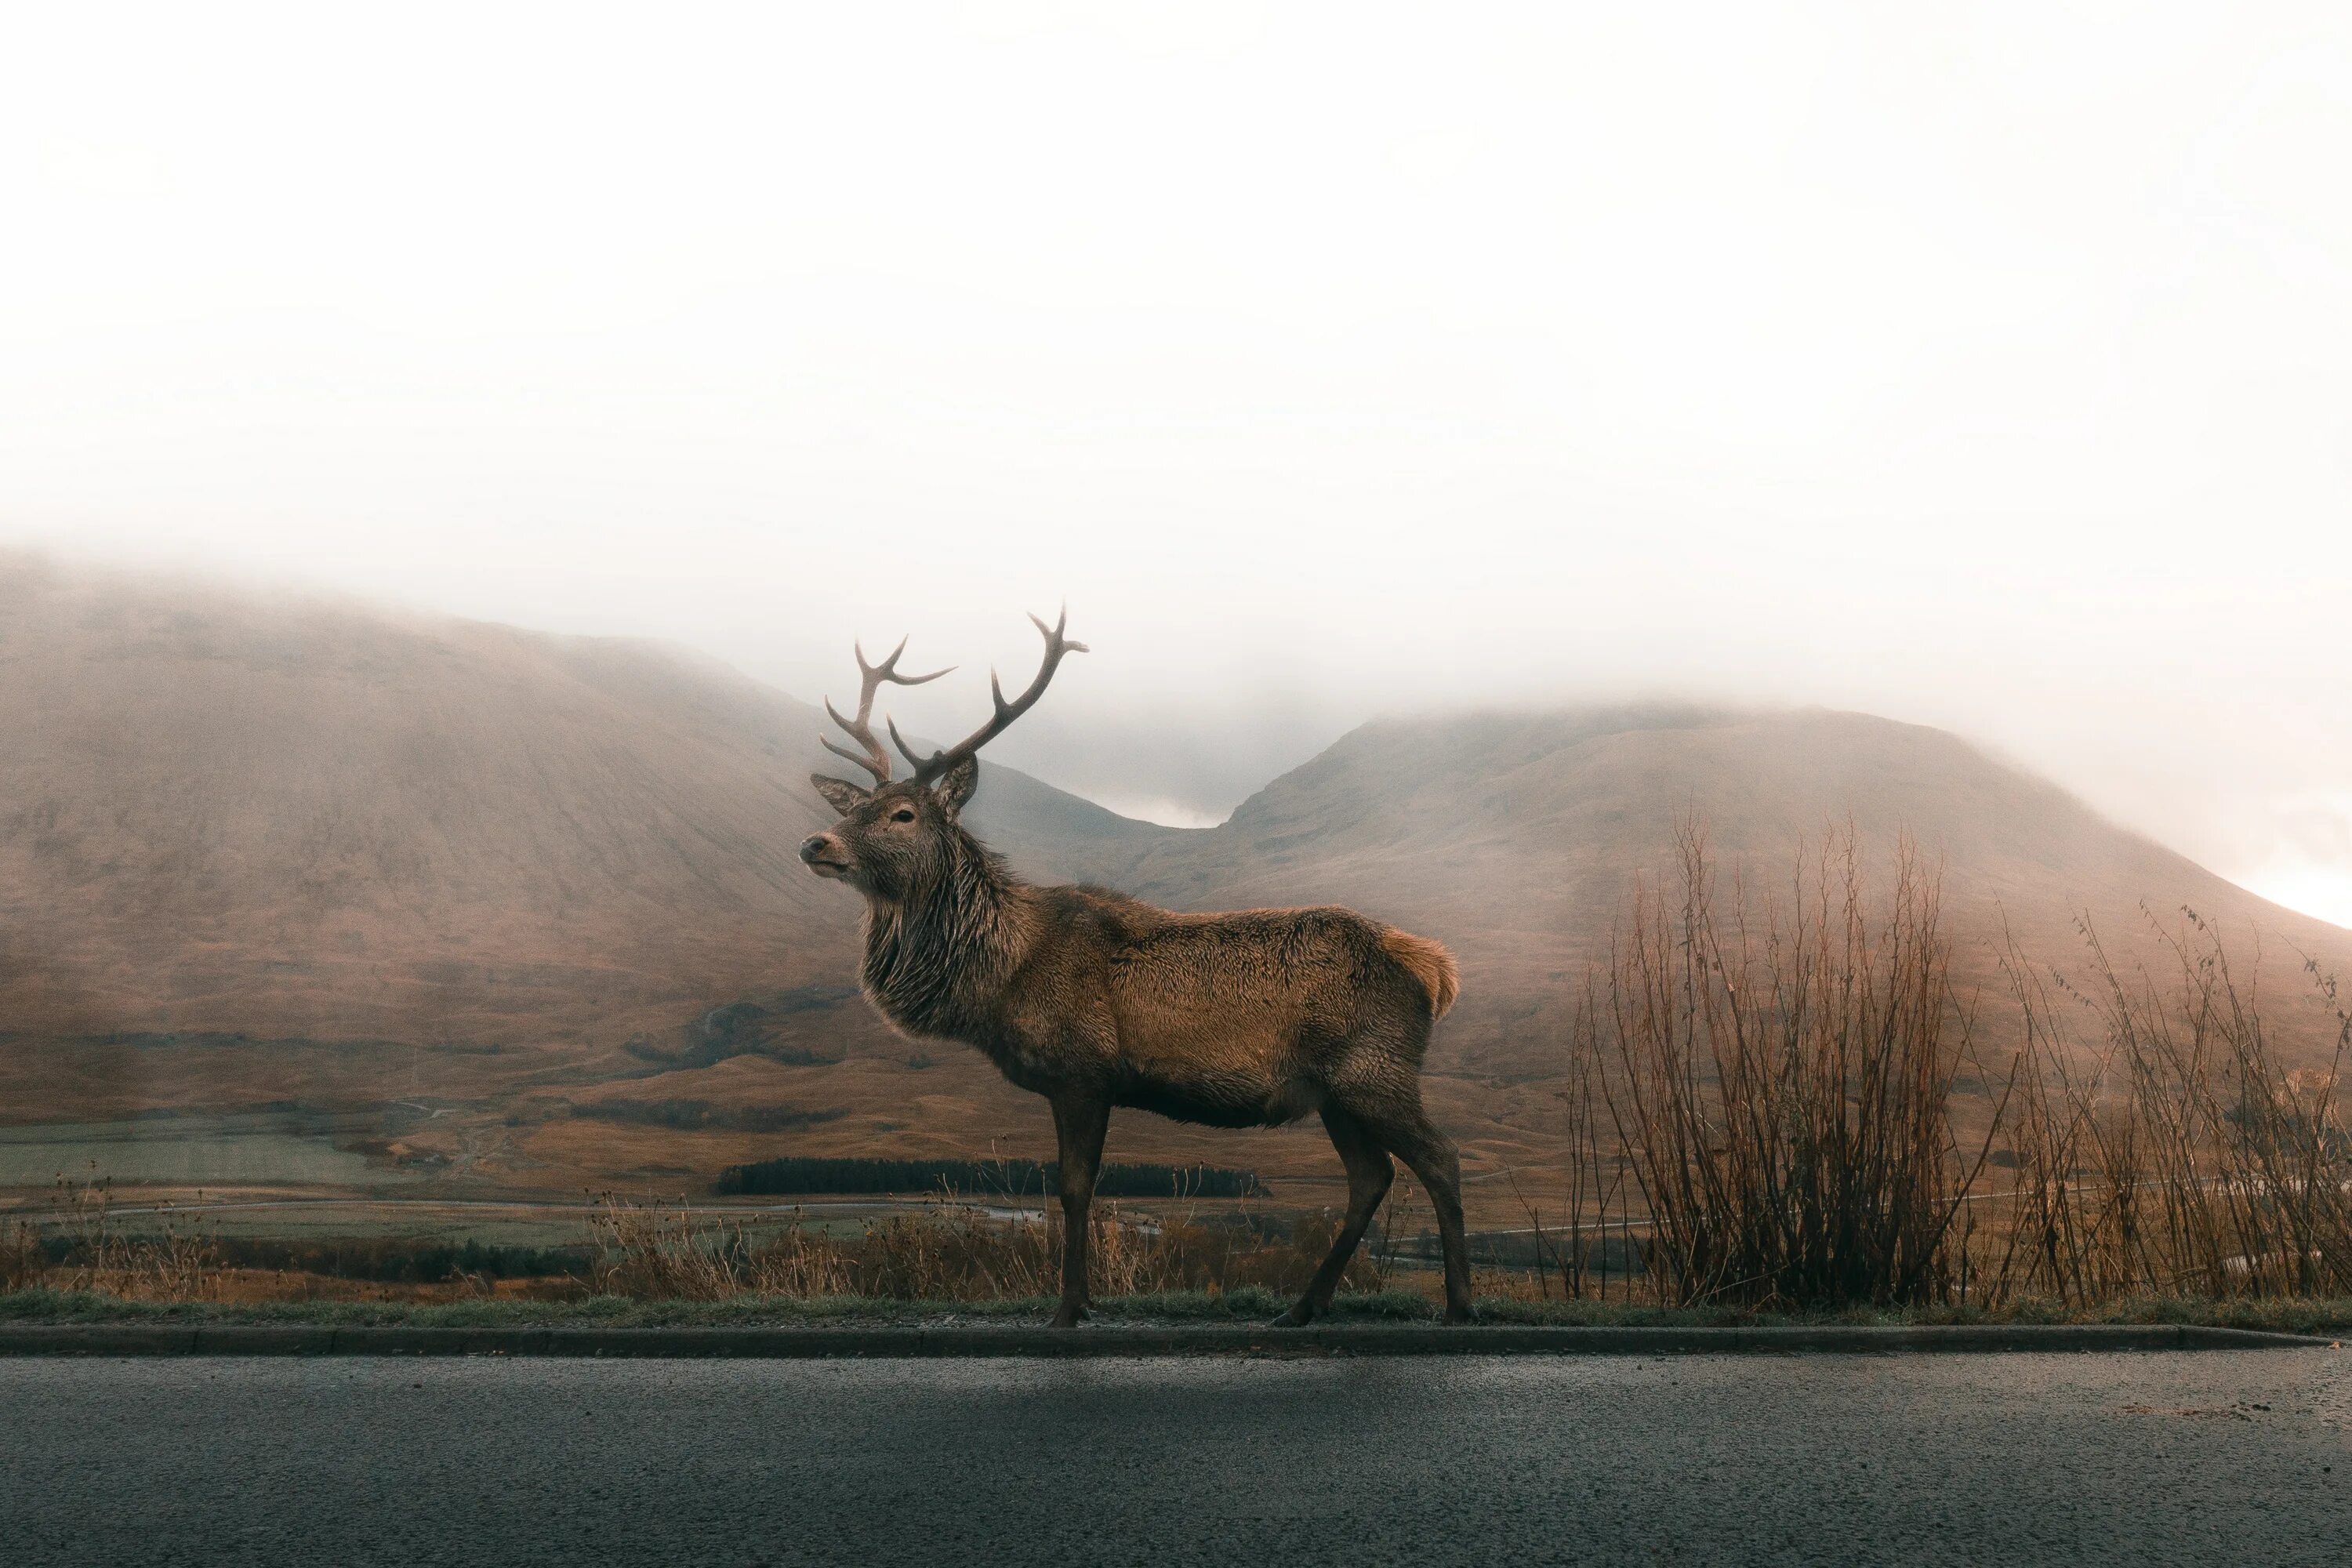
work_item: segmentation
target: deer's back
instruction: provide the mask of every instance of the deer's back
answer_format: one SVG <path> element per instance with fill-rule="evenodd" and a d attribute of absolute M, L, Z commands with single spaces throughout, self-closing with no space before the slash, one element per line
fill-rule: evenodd
<path fill-rule="evenodd" d="M 1274 909 L 1209 914 L 1168 912 L 1118 894 L 1083 888 L 1051 889 L 1053 910 L 1072 945 L 1087 949 L 1117 1028 L 1122 1101 L 1192 1121 L 1237 1125 L 1286 1121 L 1312 1110 L 1336 1074 L 1347 1071 L 1417 1072 L 1427 1035 L 1431 1001 L 1396 955 L 1391 929 L 1344 908 Z"/>

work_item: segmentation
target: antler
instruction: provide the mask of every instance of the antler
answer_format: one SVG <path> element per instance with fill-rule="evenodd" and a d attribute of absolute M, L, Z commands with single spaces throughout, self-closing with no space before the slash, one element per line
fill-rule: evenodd
<path fill-rule="evenodd" d="M 895 668 L 908 640 L 903 637 L 899 645 L 880 664 L 867 664 L 859 643 L 853 646 L 861 674 L 861 694 L 855 721 L 845 719 L 826 698 L 824 707 L 831 719 L 863 746 L 862 756 L 824 736 L 821 742 L 831 752 L 869 771 L 877 784 L 890 782 L 892 763 L 869 725 L 876 693 L 885 681 L 906 686 L 920 685 L 950 673 L 952 667 L 921 676 L 900 676 Z"/>
<path fill-rule="evenodd" d="M 993 668 L 990 674 L 994 711 L 990 721 L 965 740 L 924 760 L 917 757 L 890 721 L 886 720 L 893 742 L 915 769 L 914 783 L 929 783 L 969 758 L 1034 705 L 1048 686 L 1066 653 L 1089 651 L 1086 645 L 1066 638 L 1066 607 L 1065 604 L 1055 625 L 1050 628 L 1034 612 L 1029 617 L 1045 638 L 1045 654 L 1036 676 L 1018 699 L 1007 703 Z"/>

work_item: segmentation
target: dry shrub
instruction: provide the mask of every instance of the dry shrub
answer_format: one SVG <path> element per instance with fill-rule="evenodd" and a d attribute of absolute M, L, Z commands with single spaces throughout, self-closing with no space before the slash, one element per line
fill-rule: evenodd
<path fill-rule="evenodd" d="M 2018 1068 L 2021 1091 L 2010 1130 L 2018 1178 L 1992 1201 L 2005 1221 L 1981 1227 L 1983 1296 L 1992 1303 L 2031 1295 L 2082 1305 L 2134 1293 L 2214 1298 L 2352 1293 L 2352 1139 L 2340 1093 L 2352 1028 L 2333 979 L 2307 959 L 2303 971 L 2336 1036 L 2326 1063 L 2287 1068 L 2251 981 L 2242 986 L 2219 934 L 2193 910 L 2171 929 L 2149 918 L 2166 973 L 2116 962 L 2087 921 L 2081 926 L 2091 964 L 2086 986 L 2034 968 L 2011 942 L 2005 964 L 2027 1030 Z M 2069 1026 L 2069 1015 L 2087 1019 L 2096 1044 L 2086 1047 Z"/>
<path fill-rule="evenodd" d="M 21 1219 L 11 1221 L 0 1233 L 0 1293 L 37 1287 L 44 1282 L 48 1270 L 48 1257 L 38 1232 L 31 1223 Z"/>
<path fill-rule="evenodd" d="M 218 1275 L 217 1247 L 201 1221 L 166 1217 L 161 1237 L 132 1237 L 125 1233 L 112 1214 L 110 1184 L 100 1175 L 79 1181 L 58 1180 L 47 1212 L 37 1222 L 18 1219 L 0 1247 L 0 1288 L 16 1289 L 40 1286 L 159 1300 L 201 1300 L 212 1295 Z M 63 1238 L 63 1261 L 55 1261 L 43 1233 L 45 1226 Z"/>
<path fill-rule="evenodd" d="M 1906 842 L 1895 854 L 1891 890 L 1873 907 L 1851 831 L 1832 837 L 1811 866 L 1799 865 L 1787 899 L 1748 900 L 1740 889 L 1721 913 L 1701 831 L 1689 822 L 1678 828 L 1679 887 L 1641 886 L 1582 1016 L 1585 1055 L 1606 1063 L 1595 1071 L 1648 1211 L 1647 1262 L 1654 1288 L 1670 1304 L 1728 1301 L 1784 1306 L 1915 1303 L 1942 1294 L 1950 1257 L 1944 1243 L 1985 1152 L 1962 1149 L 1948 1115 L 1951 1089 L 1969 1022 L 1951 995 L 1937 879 Z"/>
<path fill-rule="evenodd" d="M 1368 1232 L 1358 1259 L 1350 1263 L 1349 1282 L 1354 1279 L 1355 1261 L 1370 1261 L 1369 1283 L 1372 1289 L 1386 1291 L 1396 1279 L 1401 1241 L 1413 1239 L 1417 1256 L 1419 1233 L 1414 1230 L 1416 1190 L 1410 1177 L 1401 1173 L 1396 1175 L 1385 1202 Z M 1424 1201 L 1418 1210 L 1424 1230 L 1434 1222 L 1434 1209 Z"/>
<path fill-rule="evenodd" d="M 1657 1300 L 1783 1306 L 1956 1302 L 1998 1308 L 2038 1299 L 2081 1309 L 2133 1296 L 2227 1298 L 2352 1294 L 2352 1133 L 2341 1095 L 2352 1026 L 2333 978 L 2304 962 L 2312 1000 L 2335 1038 L 2315 1056 L 2305 1018 L 2295 1018 L 2289 1050 L 2215 930 L 2190 910 L 2170 929 L 2149 918 L 2156 963 L 2119 963 L 2085 921 L 2086 980 L 2031 963 L 2011 940 L 2003 961 L 2022 1041 L 2006 1074 L 1990 1077 L 1981 1138 L 1958 1134 L 1951 1098 L 1959 1065 L 1971 1058 L 1969 1013 L 1952 994 L 1934 880 L 1906 845 L 1882 898 L 1868 897 L 1851 834 L 1834 837 L 1783 900 L 1718 900 L 1702 835 L 1685 825 L 1677 888 L 1639 887 L 1607 966 L 1590 988 L 1569 1063 L 1570 1225 L 1545 1230 L 1538 1210 L 1523 1200 L 1545 1268 L 1570 1296 L 1588 1293 L 1589 1236 L 1608 1234 L 1611 1201 L 1589 1104 L 1596 1094 L 1609 1108 L 1640 1199 L 1638 1218 L 1618 1210 L 1628 1243 L 1635 1228 Z"/>

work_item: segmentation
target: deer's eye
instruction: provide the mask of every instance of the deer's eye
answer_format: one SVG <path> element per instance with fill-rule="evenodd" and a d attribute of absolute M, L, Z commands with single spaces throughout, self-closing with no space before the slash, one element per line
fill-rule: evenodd
<path fill-rule="evenodd" d="M 891 820 L 899 823 L 910 823 L 916 819 L 916 814 L 910 809 L 903 807 L 893 813 Z"/>

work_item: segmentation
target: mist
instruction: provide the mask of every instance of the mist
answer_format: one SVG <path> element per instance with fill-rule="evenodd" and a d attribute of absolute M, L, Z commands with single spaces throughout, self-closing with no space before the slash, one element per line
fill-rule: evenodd
<path fill-rule="evenodd" d="M 649 36 L 546 8 L 404 11 L 399 31 L 299 7 L 33 16 L 0 68 L 0 189 L 18 241 L 0 249 L 0 534 L 57 552 L 545 628 L 685 643 L 806 699 L 854 690 L 853 637 L 958 673 L 898 700 L 902 723 L 954 735 L 985 715 L 988 667 L 1024 678 L 1056 604 L 1091 649 L 992 755 L 1134 815 L 1204 823 L 1374 714 L 1648 699 L 1852 708 L 1956 730 L 2069 786 L 2104 812 L 2290 907 L 2352 924 L 2352 209 L 2332 195 L 2352 156 L 2352 19 L 2326 5 L 1719 11 L 1209 6 L 972 5 L 716 12 Z"/>

